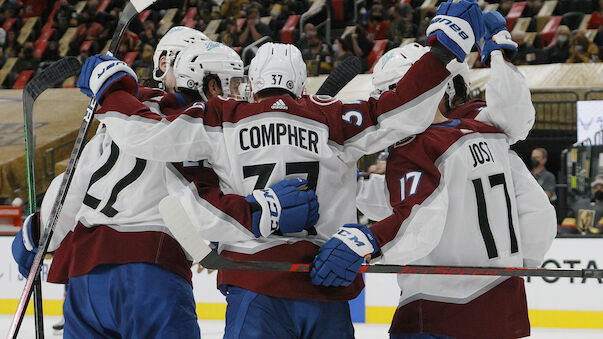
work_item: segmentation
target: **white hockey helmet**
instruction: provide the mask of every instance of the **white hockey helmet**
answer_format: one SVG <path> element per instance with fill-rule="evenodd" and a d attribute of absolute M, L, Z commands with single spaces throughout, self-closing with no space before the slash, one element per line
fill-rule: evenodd
<path fill-rule="evenodd" d="M 378 61 L 373 70 L 372 81 L 375 91 L 370 95 L 375 96 L 379 96 L 384 92 L 393 88 L 393 87 L 408 71 L 413 64 L 429 51 L 429 48 L 423 46 L 417 43 L 412 43 L 391 50 L 384 54 Z"/>
<path fill-rule="evenodd" d="M 470 73 L 468 64 L 465 62 L 460 62 L 455 59 L 450 63 L 454 63 L 454 65 L 451 65 L 451 68 L 455 69 L 464 81 L 466 88 L 466 93 L 468 94 L 470 90 Z M 456 90 L 454 85 L 453 79 L 449 80 L 447 84 L 445 93 L 448 95 L 448 104 L 452 109 L 454 98 L 456 94 Z"/>
<path fill-rule="evenodd" d="M 176 58 L 174 66 L 174 73 L 176 80 L 176 87 L 181 88 L 186 88 L 198 91 L 205 102 L 207 99 L 203 87 L 203 80 L 208 74 L 213 74 L 219 77 L 222 89 L 222 95 L 228 97 L 239 99 L 244 99 L 244 94 L 241 90 L 246 83 L 244 75 L 244 64 L 240 57 L 234 50 L 219 42 L 207 41 L 202 41 L 190 45 L 182 50 Z"/>
<path fill-rule="evenodd" d="M 153 78 L 157 81 L 161 82 L 165 76 L 169 68 L 174 61 L 178 53 L 187 46 L 196 42 L 203 41 L 211 41 L 206 35 L 194 29 L 184 26 L 175 26 L 168 31 L 161 39 L 158 43 L 155 50 L 153 58 L 154 65 L 153 74 Z M 167 59 L 167 67 L 166 72 L 162 72 L 160 68 L 160 59 L 164 54 Z"/>
<path fill-rule="evenodd" d="M 270 88 L 282 88 L 292 93 L 298 98 L 302 96 L 305 86 L 307 77 L 306 66 L 301 54 L 298 48 L 290 44 L 270 43 L 266 43 L 259 48 L 255 56 L 251 61 L 248 72 L 252 96 L 262 90 Z"/>

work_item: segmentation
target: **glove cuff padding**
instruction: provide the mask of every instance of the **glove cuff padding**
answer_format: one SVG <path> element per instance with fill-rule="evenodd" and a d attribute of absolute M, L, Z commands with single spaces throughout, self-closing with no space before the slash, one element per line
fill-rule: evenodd
<path fill-rule="evenodd" d="M 124 62 L 119 60 L 110 60 L 99 63 L 92 72 L 89 82 L 90 89 L 93 93 L 100 105 L 101 104 L 105 93 L 108 88 L 119 83 L 121 85 L 121 89 L 125 90 L 135 96 L 137 95 L 138 91 L 137 77 L 133 70 Z"/>
<path fill-rule="evenodd" d="M 379 253 L 380 248 L 373 234 L 368 227 L 358 224 L 346 224 L 338 230 L 338 232 L 332 237 L 339 239 L 347 246 L 357 254 L 362 257 L 369 258 Z"/>
<path fill-rule="evenodd" d="M 40 232 L 40 226 L 39 213 L 37 212 L 28 216 L 23 223 L 22 229 L 23 239 L 23 243 L 27 251 L 33 252 L 35 253 L 39 244 Z"/>
<path fill-rule="evenodd" d="M 453 44 L 458 45 L 458 50 L 452 50 L 459 57 L 463 57 L 470 52 L 476 40 L 475 35 L 471 26 L 468 22 L 460 18 L 446 15 L 436 15 L 432 20 L 426 31 L 426 35 L 429 36 L 434 33 L 438 40 L 443 43 L 446 47 L 456 49 Z M 441 35 L 436 31 L 441 31 Z M 432 43 L 432 39 L 430 39 L 430 44 Z"/>
<path fill-rule="evenodd" d="M 261 212 L 258 224 L 258 229 L 254 231 L 254 235 L 266 237 L 279 229 L 279 222 L 282 212 L 282 208 L 279 200 L 277 196 L 271 188 L 259 190 L 254 190 L 252 194 L 256 201 L 261 207 Z"/>

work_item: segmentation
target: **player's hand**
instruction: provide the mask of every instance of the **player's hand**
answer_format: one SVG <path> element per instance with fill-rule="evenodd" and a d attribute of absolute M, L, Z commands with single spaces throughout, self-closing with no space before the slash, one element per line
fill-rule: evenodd
<path fill-rule="evenodd" d="M 25 277 L 27 277 L 31 268 L 37 249 L 39 238 L 40 229 L 39 226 L 39 213 L 35 213 L 28 216 L 25 220 L 21 229 L 14 239 L 12 245 L 12 252 L 14 259 L 18 265 L 20 273 Z"/>
<path fill-rule="evenodd" d="M 304 190 L 307 185 L 306 179 L 291 179 L 283 180 L 267 189 L 259 190 L 255 190 L 245 198 L 250 203 L 259 205 L 260 209 L 252 214 L 252 228 L 253 232 L 256 237 L 266 237 L 278 230 L 282 233 L 296 233 L 312 227 L 317 221 L 319 217 L 317 196 L 313 190 Z"/>
<path fill-rule="evenodd" d="M 77 82 L 77 87 L 85 94 L 90 97 L 94 97 L 100 105 L 101 104 L 105 94 L 111 91 L 107 91 L 111 86 L 119 84 L 121 89 L 125 90 L 136 96 L 138 89 L 137 75 L 134 72 L 126 63 L 111 56 L 100 54 L 87 58 Z"/>
<path fill-rule="evenodd" d="M 353 282 L 365 258 L 376 255 L 380 250 L 379 246 L 369 228 L 360 224 L 346 224 L 338 230 L 338 232 L 321 247 L 318 254 L 314 260 L 314 265 L 310 272 L 312 283 L 316 285 L 329 286 L 348 286 Z"/>
<path fill-rule="evenodd" d="M 487 12 L 483 14 L 486 30 L 484 37 L 484 44 L 478 44 L 478 49 L 480 50 L 482 63 L 488 64 L 491 52 L 497 50 L 502 49 L 508 59 L 512 59 L 517 51 L 518 47 L 517 43 L 512 40 L 511 36 L 506 27 L 506 19 L 498 12 L 495 11 L 491 12 Z"/>
<path fill-rule="evenodd" d="M 428 44 L 433 45 L 437 40 L 455 55 L 460 62 L 464 61 L 465 57 L 471 50 L 474 44 L 483 37 L 485 30 L 483 16 L 477 2 L 462 0 L 458 2 L 453 2 L 450 0 L 441 4 L 435 16 L 432 20 L 426 31 Z"/>

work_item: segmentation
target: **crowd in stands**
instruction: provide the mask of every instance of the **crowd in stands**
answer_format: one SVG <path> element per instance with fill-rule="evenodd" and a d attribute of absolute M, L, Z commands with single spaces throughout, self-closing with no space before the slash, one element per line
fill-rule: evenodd
<path fill-rule="evenodd" d="M 247 65 L 253 56 L 258 40 L 294 42 L 301 50 L 310 76 L 329 73 L 342 61 L 352 55 L 360 56 L 368 73 L 377 58 L 389 49 L 411 42 L 425 43 L 425 30 L 436 11 L 439 0 L 368 0 L 361 3 L 355 16 L 353 8 L 355 0 L 332 1 L 314 0 L 172 0 L 175 10 L 156 10 L 144 12 L 130 26 L 116 56 L 132 65 L 142 82 L 151 81 L 152 59 L 154 48 L 162 34 L 172 25 L 186 25 L 207 33 L 209 37 L 232 47 L 240 53 Z M 0 0 L 0 79 L 2 88 L 20 88 L 19 77 L 66 55 L 75 55 L 83 58 L 104 51 L 126 0 L 92 0 L 88 1 L 68 0 L 45 1 L 29 0 Z M 520 46 L 514 63 L 524 64 L 600 62 L 603 58 L 603 0 L 528 0 L 520 2 L 482 0 L 479 5 L 486 10 L 496 10 L 506 17 L 513 39 Z M 327 14 L 326 8 L 305 20 L 301 31 L 298 24 L 300 16 L 320 1 L 330 7 L 332 35 L 326 35 L 326 25 L 322 24 Z M 470 61 L 471 67 L 483 67 L 477 57 Z"/>

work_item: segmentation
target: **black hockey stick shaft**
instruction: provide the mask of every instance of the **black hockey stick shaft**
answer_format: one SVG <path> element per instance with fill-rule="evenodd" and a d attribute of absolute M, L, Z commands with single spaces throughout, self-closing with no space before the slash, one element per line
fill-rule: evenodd
<path fill-rule="evenodd" d="M 337 68 L 336 67 L 323 83 L 316 93 L 318 95 L 328 95 L 333 97 L 337 94 L 357 75 L 362 71 L 362 63 L 361 59 L 355 56 L 346 58 Z"/>
<path fill-rule="evenodd" d="M 431 265 L 384 265 L 378 264 L 370 265 L 366 264 L 361 266 L 359 273 L 382 273 L 405 274 L 457 275 L 474 276 L 508 276 L 553 277 L 592 278 L 603 278 L 603 269 L 557 269 L 535 268 L 491 267 L 461 266 Z M 204 267 L 209 269 L 255 271 L 277 271 L 300 272 L 310 272 L 312 264 L 305 264 L 282 262 L 250 261 L 243 261 L 235 260 L 221 256 L 214 251 L 212 251 L 198 263 Z"/>
<path fill-rule="evenodd" d="M 49 221 L 47 226 L 44 230 L 40 239 L 40 243 L 32 264 L 30 272 L 28 277 L 7 337 L 15 339 L 25 314 L 26 308 L 32 293 L 32 289 L 35 278 L 39 273 L 53 233 L 68 190 L 72 180 L 74 171 L 82 151 L 85 139 L 92 124 L 94 111 L 96 110 L 97 104 L 96 99 L 91 99 L 88 106 L 77 136 L 63 179 L 59 188 L 58 195 L 52 208 Z M 116 52 L 124 32 L 131 21 L 141 12 L 153 3 L 156 0 L 130 0 L 126 5 L 119 19 L 117 27 L 113 35 L 107 54 L 112 55 Z"/>
<path fill-rule="evenodd" d="M 33 117 L 33 108 L 35 101 L 42 92 L 49 88 L 61 83 L 68 78 L 74 76 L 80 71 L 81 65 L 77 58 L 73 57 L 66 57 L 54 63 L 39 73 L 27 83 L 23 91 L 22 99 L 23 101 L 25 145 L 26 151 L 26 162 L 28 197 L 28 203 L 29 213 L 33 213 L 37 210 L 36 199 L 35 156 L 35 143 Z M 36 338 L 40 339 L 44 337 L 43 314 L 42 295 L 40 274 L 38 273 L 35 277 L 33 286 Z"/>

